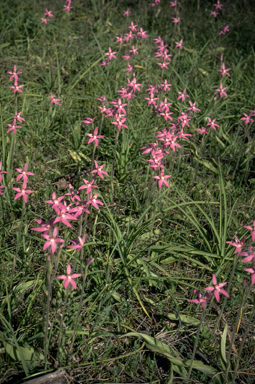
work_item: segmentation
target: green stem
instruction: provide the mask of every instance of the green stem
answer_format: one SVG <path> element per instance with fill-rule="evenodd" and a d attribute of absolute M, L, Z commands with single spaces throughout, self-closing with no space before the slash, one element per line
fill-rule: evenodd
<path fill-rule="evenodd" d="M 21 237 L 21 233 L 22 229 L 24 215 L 26 207 L 24 198 L 22 204 L 22 211 L 20 224 L 19 229 L 17 242 L 15 255 L 13 261 L 12 273 L 11 282 L 11 288 L 12 290 L 14 274 L 15 273 L 16 261 L 18 255 L 20 242 Z"/>
<path fill-rule="evenodd" d="M 205 306 L 203 309 L 201 320 L 198 327 L 196 338 L 193 350 L 191 361 L 188 373 L 187 381 L 189 384 L 189 381 L 193 366 L 198 343 L 199 337 L 200 335 L 201 327 L 204 321 L 212 306 L 213 302 L 213 297 L 212 297 L 208 308 Z"/>
<path fill-rule="evenodd" d="M 254 316 L 255 308 L 255 303 L 253 303 L 253 306 L 252 311 L 250 315 L 249 321 L 246 327 L 246 329 L 242 339 L 242 342 L 239 349 L 236 366 L 235 365 L 235 370 L 234 372 L 232 384 L 235 384 L 235 379 L 236 375 L 239 365 L 239 363 L 243 348 L 246 341 L 246 338 L 248 333 L 250 329 L 250 326 Z"/>

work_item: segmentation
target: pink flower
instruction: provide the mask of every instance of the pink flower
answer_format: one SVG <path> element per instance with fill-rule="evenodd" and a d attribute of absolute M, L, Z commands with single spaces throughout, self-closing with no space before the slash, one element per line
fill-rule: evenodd
<path fill-rule="evenodd" d="M 47 24 L 48 20 L 47 18 L 41 18 L 41 23 L 45 23 L 45 26 Z"/>
<path fill-rule="evenodd" d="M 220 3 L 220 0 L 217 0 L 217 4 L 214 4 L 215 8 L 216 11 L 217 9 L 221 10 L 221 9 L 223 6 L 224 5 Z"/>
<path fill-rule="evenodd" d="M 199 132 L 196 133 L 199 134 L 205 134 L 203 133 L 208 134 L 208 132 L 207 132 L 205 127 L 201 126 L 201 128 L 199 129 L 194 129 Z"/>
<path fill-rule="evenodd" d="M 52 11 L 47 11 L 49 10 L 45 9 L 46 13 L 45 11 L 45 16 L 50 17 L 48 18 L 53 17 L 55 16 L 53 14 L 52 16 Z"/>
<path fill-rule="evenodd" d="M 189 110 L 187 111 L 191 110 L 196 113 L 199 111 L 201 111 L 201 110 L 195 107 L 196 103 L 196 101 L 193 105 L 191 101 L 189 101 L 189 103 L 191 107 L 187 109 Z"/>
<path fill-rule="evenodd" d="M 15 111 L 15 117 L 14 115 L 13 119 L 17 119 L 20 123 L 21 122 L 26 120 L 20 116 L 22 112 L 17 113 L 17 111 Z"/>
<path fill-rule="evenodd" d="M 214 16 L 215 18 L 219 15 L 218 14 L 214 9 L 214 11 L 210 11 L 210 15 Z"/>
<path fill-rule="evenodd" d="M 225 91 L 228 87 L 224 87 L 223 89 L 223 85 L 224 84 L 220 83 L 220 89 L 216 89 L 217 92 L 219 92 L 221 99 L 223 96 L 223 94 L 226 98 L 227 96 L 227 95 Z"/>
<path fill-rule="evenodd" d="M 116 58 L 115 54 L 118 52 L 112 52 L 111 48 L 109 46 L 109 52 L 104 54 L 108 56 L 109 56 L 109 58 L 110 62 L 112 58 L 113 58 L 117 59 Z"/>
<path fill-rule="evenodd" d="M 185 97 L 189 97 L 189 95 L 184 93 L 186 92 L 186 88 L 182 91 L 184 92 L 179 92 L 178 90 L 179 95 L 177 99 L 178 100 L 181 98 L 183 102 L 185 99 Z"/>
<path fill-rule="evenodd" d="M 65 194 L 66 195 L 72 196 L 70 197 L 72 202 L 76 202 L 75 201 L 76 198 L 79 202 L 80 201 L 80 197 L 78 196 L 79 192 L 80 191 L 75 191 L 72 186 L 70 183 L 69 186 L 70 192 Z"/>
<path fill-rule="evenodd" d="M 222 283 L 218 284 L 217 285 L 217 280 L 214 274 L 213 274 L 212 278 L 214 287 L 212 286 L 205 288 L 205 289 L 207 292 L 212 291 L 218 303 L 220 299 L 220 295 L 219 294 L 221 293 L 227 297 L 229 298 L 229 296 L 227 292 L 223 289 L 221 288 L 227 284 L 227 282 Z"/>
<path fill-rule="evenodd" d="M 207 292 L 206 292 L 204 296 L 203 296 L 201 292 L 195 289 L 195 290 L 192 291 L 197 295 L 198 299 L 192 299 L 187 301 L 189 302 L 200 303 L 202 308 L 204 308 L 204 305 L 205 307 L 207 301 L 209 301 L 212 295 Z"/>
<path fill-rule="evenodd" d="M 73 287 L 75 289 L 77 288 L 76 283 L 74 280 L 74 279 L 79 277 L 82 275 L 80 274 L 75 274 L 71 275 L 71 268 L 70 264 L 68 264 L 67 269 L 67 276 L 63 275 L 56 277 L 59 279 L 65 280 L 64 281 L 64 287 L 66 290 L 69 284 L 70 283 Z"/>
<path fill-rule="evenodd" d="M 255 269 L 253 268 L 245 268 L 247 269 L 243 269 L 246 271 L 250 273 L 251 273 L 251 280 L 253 286 L 255 283 Z"/>
<path fill-rule="evenodd" d="M 236 247 L 235 253 L 238 253 L 242 251 L 242 247 L 244 246 L 245 242 L 245 237 L 244 237 L 240 240 L 239 240 L 236 235 L 235 238 L 235 242 L 227 241 L 226 243 L 230 244 L 235 247 Z"/>
<path fill-rule="evenodd" d="M 86 117 L 84 121 L 83 119 L 81 122 L 86 124 L 90 124 L 94 122 L 94 120 L 98 117 L 96 116 L 93 118 Z"/>
<path fill-rule="evenodd" d="M 143 30 L 141 27 L 140 30 L 137 34 L 137 37 L 140 38 L 146 38 L 149 36 L 145 33 L 148 31 L 143 31 Z"/>
<path fill-rule="evenodd" d="M 98 130 L 97 126 L 94 131 L 94 134 L 87 133 L 85 134 L 91 138 L 89 139 L 88 144 L 89 144 L 94 141 L 95 141 L 96 148 L 98 146 L 99 142 L 99 140 L 97 139 L 104 137 L 104 135 L 97 135 L 98 131 Z"/>
<path fill-rule="evenodd" d="M 63 224 L 71 228 L 71 225 L 68 220 L 75 220 L 78 218 L 74 216 L 68 213 L 67 214 L 67 209 L 66 204 L 60 204 L 55 210 L 58 216 L 54 221 L 54 224 L 61 221 Z"/>
<path fill-rule="evenodd" d="M 160 178 L 159 176 L 156 176 L 152 177 L 159 180 L 158 182 L 160 190 L 161 189 L 163 182 L 169 189 L 169 185 L 167 181 L 165 180 L 168 178 L 173 176 L 171 175 L 164 175 L 164 169 L 163 169 L 160 174 Z"/>
<path fill-rule="evenodd" d="M 177 0 L 173 1 L 175 2 L 170 2 L 170 7 L 175 7 L 177 4 Z"/>
<path fill-rule="evenodd" d="M 87 189 L 86 193 L 88 194 L 89 193 L 92 191 L 92 188 L 99 188 L 98 186 L 94 185 L 93 186 L 94 180 L 94 178 L 92 178 L 92 180 L 90 182 L 84 179 L 83 180 L 85 184 L 78 188 L 80 189 L 78 190 Z"/>
<path fill-rule="evenodd" d="M 156 63 L 162 68 L 160 69 L 165 69 L 163 68 L 168 69 L 168 67 L 169 63 L 166 63 L 164 60 L 163 63 Z"/>
<path fill-rule="evenodd" d="M 100 178 L 104 179 L 103 174 L 107 175 L 108 176 L 110 175 L 106 174 L 108 173 L 102 170 L 105 165 L 106 164 L 104 164 L 100 166 L 98 164 L 96 160 L 94 160 L 96 169 L 91 172 L 92 173 L 97 173 Z"/>
<path fill-rule="evenodd" d="M 85 234 L 82 238 L 78 236 L 78 240 L 70 240 L 72 239 L 68 240 L 75 244 L 67 247 L 67 248 L 76 249 L 76 252 L 79 252 L 82 248 L 85 242 L 85 236 L 86 238 Z"/>
<path fill-rule="evenodd" d="M 176 18 L 172 18 L 172 22 L 175 23 L 179 23 L 181 19 L 180 18 L 180 17 Z"/>
<path fill-rule="evenodd" d="M 224 77 L 225 74 L 230 77 L 230 74 L 227 72 L 231 70 L 229 67 L 229 69 L 225 69 L 225 65 L 226 64 L 222 63 L 222 69 L 221 70 L 217 70 L 222 73 L 222 77 Z"/>
<path fill-rule="evenodd" d="M 255 262 L 255 252 L 254 248 L 250 245 L 249 249 L 249 253 L 247 252 L 242 252 L 238 254 L 241 256 L 246 256 L 242 261 L 242 263 L 244 263 L 248 262 L 253 261 Z"/>
<path fill-rule="evenodd" d="M 58 101 L 61 101 L 63 99 L 55 99 L 53 95 L 52 94 L 48 96 L 51 101 L 51 105 L 53 102 L 54 104 L 61 105 Z"/>
<path fill-rule="evenodd" d="M 13 122 L 13 124 L 6 124 L 10 127 L 7 131 L 8 134 L 10 131 L 13 131 L 15 135 L 18 128 L 22 128 L 21 126 L 17 126 L 16 123 L 16 119 L 14 119 Z"/>
<path fill-rule="evenodd" d="M 119 42 L 122 46 L 123 42 L 123 39 L 124 41 L 122 33 L 120 37 L 116 36 L 116 42 Z"/>
<path fill-rule="evenodd" d="M 135 24 L 131 21 L 131 24 L 128 28 L 132 31 L 136 31 L 137 29 L 136 30 L 137 25 L 133 25 Z"/>
<path fill-rule="evenodd" d="M 248 226 L 244 226 L 244 228 L 245 228 L 252 231 L 251 234 L 252 240 L 254 243 L 255 239 L 255 221 L 254 219 L 253 226 L 254 227 Z M 1 162 L 0 164 L 1 166 Z"/>
<path fill-rule="evenodd" d="M 11 74 L 10 79 L 8 80 L 12 80 L 13 76 L 15 81 L 16 80 L 17 82 L 18 78 L 18 75 L 22 73 L 23 72 L 17 72 L 17 69 L 15 64 L 14 67 L 13 72 L 9 71 L 7 73 Z"/>
<path fill-rule="evenodd" d="M 56 194 L 54 191 L 52 195 L 52 200 L 49 200 L 45 201 L 45 203 L 52 204 L 51 208 L 55 210 L 56 212 L 56 210 L 59 206 L 62 203 L 60 203 L 63 198 L 64 200 L 64 196 L 63 196 L 56 198 Z"/>
<path fill-rule="evenodd" d="M 93 196 L 91 192 L 90 197 L 90 201 L 89 199 L 88 204 L 93 204 L 91 205 L 97 209 L 99 209 L 98 204 L 100 205 L 104 205 L 103 204 L 101 201 L 97 200 L 97 198 L 98 194 L 97 194 Z"/>
<path fill-rule="evenodd" d="M 21 88 L 25 85 L 24 84 L 22 85 L 18 85 L 17 80 L 19 79 L 15 78 L 14 82 L 14 86 L 11 86 L 9 87 L 13 89 L 13 93 L 19 92 L 23 94 L 23 91 L 19 88 Z"/>
<path fill-rule="evenodd" d="M 170 86 L 172 86 L 172 84 L 168 84 L 166 79 L 165 79 L 163 84 L 160 84 L 160 85 L 164 90 L 165 91 L 170 90 Z"/>
<path fill-rule="evenodd" d="M 124 69 L 128 72 L 130 72 L 134 71 L 134 66 L 133 66 L 129 64 L 128 63 L 128 68 Z"/>
<path fill-rule="evenodd" d="M 130 16 L 130 12 L 128 7 L 127 9 L 123 14 L 123 16 L 127 16 L 126 17 Z"/>
<path fill-rule="evenodd" d="M 239 120 L 244 120 L 246 125 L 247 124 L 254 122 L 254 121 L 251 117 L 251 115 L 246 115 L 248 114 L 244 113 L 244 117 L 243 117 Z"/>
<path fill-rule="evenodd" d="M 34 221 L 35 221 L 41 226 L 36 228 L 31 228 L 31 230 L 32 230 L 40 232 L 45 232 L 46 235 L 52 228 L 54 223 L 54 218 L 51 218 L 49 222 L 47 223 L 42 220 L 38 219 L 34 219 Z"/>
<path fill-rule="evenodd" d="M 183 38 L 182 40 L 181 38 L 180 42 L 174 42 L 176 43 L 176 47 L 174 48 L 178 48 L 182 49 Z"/>
<path fill-rule="evenodd" d="M 26 184 L 24 181 L 22 188 L 23 189 L 17 188 L 11 188 L 14 190 L 17 192 L 18 192 L 15 196 L 14 200 L 16 200 L 20 197 L 22 196 L 25 202 L 26 203 L 27 203 L 28 197 L 28 195 L 27 194 L 36 192 L 32 190 L 26 190 Z"/>
<path fill-rule="evenodd" d="M 209 117 L 207 117 L 208 121 L 209 121 L 207 125 L 208 126 L 214 129 L 215 130 L 217 129 L 215 128 L 220 126 L 214 122 L 216 121 L 215 120 L 217 119 L 211 120 L 211 118 Z"/>
<path fill-rule="evenodd" d="M 19 181 L 22 177 L 25 184 L 27 181 L 27 176 L 30 175 L 34 175 L 33 173 L 29 172 L 27 172 L 28 165 L 29 164 L 25 163 L 24 168 L 23 170 L 18 168 L 14 169 L 20 173 L 17 177 L 16 180 L 17 181 Z"/>
<path fill-rule="evenodd" d="M 69 6 L 71 5 L 69 3 L 68 5 L 64 5 L 64 10 L 62 11 L 67 11 L 69 14 L 70 10 L 74 7 Z"/>

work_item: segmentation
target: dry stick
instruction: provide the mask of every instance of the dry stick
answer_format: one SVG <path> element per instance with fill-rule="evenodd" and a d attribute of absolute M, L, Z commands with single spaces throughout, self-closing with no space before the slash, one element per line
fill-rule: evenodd
<path fill-rule="evenodd" d="M 235 337 L 236 335 L 237 329 L 239 322 L 240 316 L 244 303 L 246 300 L 249 294 L 251 289 L 251 284 L 247 292 L 244 292 L 242 301 L 239 307 L 239 309 L 238 313 L 236 317 L 236 321 L 234 326 L 229 349 L 227 360 L 227 366 L 225 375 L 226 381 L 227 383 L 227 379 L 230 368 L 230 362 L 231 354 L 234 342 Z"/>
<path fill-rule="evenodd" d="M 11 282 L 11 288 L 10 286 L 11 290 L 13 286 L 13 280 L 16 264 L 16 260 L 18 255 L 19 247 L 20 243 L 21 235 L 22 228 L 24 215 L 26 206 L 25 205 L 25 201 L 23 198 L 22 207 L 22 212 L 20 224 L 19 229 L 17 242 L 15 255 L 13 261 L 12 273 Z"/>
<path fill-rule="evenodd" d="M 242 352 L 245 341 L 246 343 L 246 339 L 251 323 L 254 316 L 255 309 L 255 305 L 253 302 L 253 307 L 246 330 L 243 336 L 242 342 L 240 346 L 236 364 L 233 379 L 232 384 L 235 384 L 235 379 L 237 371 L 239 366 L 239 362 Z"/>

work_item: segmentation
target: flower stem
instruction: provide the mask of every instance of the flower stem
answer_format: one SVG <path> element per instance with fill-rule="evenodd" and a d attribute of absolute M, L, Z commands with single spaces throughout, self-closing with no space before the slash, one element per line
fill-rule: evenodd
<path fill-rule="evenodd" d="M 206 305 L 203 309 L 201 320 L 198 327 L 197 332 L 196 338 L 193 350 L 192 356 L 188 373 L 187 382 L 189 382 L 190 377 L 192 370 L 194 362 L 194 360 L 197 348 L 199 338 L 201 329 L 201 327 L 204 321 L 212 306 L 213 302 L 213 296 L 207 309 Z"/>
<path fill-rule="evenodd" d="M 11 282 L 11 288 L 12 290 L 14 274 L 15 273 L 16 261 L 18 255 L 20 242 L 21 237 L 21 233 L 22 229 L 24 215 L 26 207 L 24 199 L 23 198 L 22 207 L 22 211 L 20 224 L 19 229 L 17 242 L 15 255 L 13 261 L 12 273 Z"/>

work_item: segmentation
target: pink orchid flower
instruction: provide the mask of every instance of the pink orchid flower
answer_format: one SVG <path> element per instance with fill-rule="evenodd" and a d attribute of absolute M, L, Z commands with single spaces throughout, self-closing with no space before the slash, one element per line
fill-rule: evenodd
<path fill-rule="evenodd" d="M 238 253 L 242 251 L 242 247 L 244 246 L 245 241 L 245 237 L 243 237 L 240 241 L 237 237 L 236 235 L 235 237 L 235 242 L 227 241 L 226 243 L 230 244 L 235 247 L 236 247 L 235 253 Z"/>
<path fill-rule="evenodd" d="M 73 287 L 75 289 L 77 288 L 76 283 L 74 279 L 77 278 L 81 276 L 81 274 L 72 274 L 71 276 L 71 268 L 70 264 L 68 264 L 67 269 L 67 274 L 66 276 L 64 275 L 59 276 L 56 278 L 64 280 L 64 287 L 66 290 L 69 284 L 70 283 Z"/>
<path fill-rule="evenodd" d="M 18 113 L 17 112 L 16 110 L 15 112 L 15 117 L 14 115 L 13 119 L 16 119 L 20 122 L 25 121 L 25 119 L 21 117 L 21 115 L 22 111 Z"/>
<path fill-rule="evenodd" d="M 11 188 L 14 190 L 17 192 L 18 192 L 15 196 L 14 200 L 16 200 L 20 197 L 22 196 L 26 204 L 28 200 L 28 196 L 27 194 L 36 192 L 32 190 L 26 190 L 26 183 L 24 182 L 22 187 L 21 189 L 19 188 Z"/>
<path fill-rule="evenodd" d="M 14 82 L 14 86 L 10 86 L 10 88 L 14 89 L 13 90 L 14 95 L 16 92 L 19 92 L 23 94 L 23 91 L 21 89 L 24 85 L 25 84 L 21 85 L 18 85 L 17 78 L 15 78 Z"/>
<path fill-rule="evenodd" d="M 109 56 L 109 57 L 110 62 L 112 58 L 116 59 L 116 58 L 115 54 L 118 52 L 112 52 L 111 48 L 109 46 L 109 52 L 104 54 L 108 56 Z"/>
<path fill-rule="evenodd" d="M 108 175 L 106 176 L 110 176 L 106 173 L 108 172 L 103 171 L 103 166 L 104 168 L 105 164 L 99 166 L 96 160 L 94 160 L 96 169 L 95 169 L 90 173 L 97 173 L 97 174 L 100 178 L 104 179 L 103 174 Z"/>
<path fill-rule="evenodd" d="M 82 248 L 85 242 L 85 238 L 86 236 L 85 234 L 82 238 L 79 236 L 78 235 L 78 240 L 70 240 L 72 239 L 68 240 L 74 244 L 74 245 L 67 246 L 67 248 L 74 249 L 76 249 L 76 252 L 79 252 Z"/>
<path fill-rule="evenodd" d="M 204 308 L 207 302 L 208 301 L 209 301 L 212 295 L 207 292 L 206 292 L 204 296 L 203 296 L 201 292 L 195 289 L 196 290 L 193 290 L 196 295 L 197 295 L 198 299 L 194 299 L 188 300 L 188 302 L 192 302 L 201 304 L 201 307 Z"/>
<path fill-rule="evenodd" d="M 17 126 L 16 123 L 16 119 L 14 119 L 12 124 L 6 124 L 10 127 L 7 131 L 8 134 L 10 131 L 13 131 L 15 135 L 16 133 L 18 128 L 22 128 L 21 126 Z"/>
<path fill-rule="evenodd" d="M 99 142 L 99 140 L 97 139 L 104 137 L 104 135 L 98 135 L 98 128 L 96 127 L 94 131 L 94 134 L 87 133 L 85 134 L 91 138 L 89 139 L 88 144 L 89 144 L 94 141 L 95 141 L 96 148 L 98 146 Z"/>
<path fill-rule="evenodd" d="M 221 293 L 227 297 L 229 298 L 229 296 L 227 292 L 223 289 L 221 288 L 227 284 L 227 282 L 222 283 L 218 284 L 217 285 L 217 280 L 214 274 L 213 274 L 212 278 L 213 284 L 214 285 L 206 288 L 205 289 L 207 292 L 212 291 L 218 303 L 220 300 L 220 293 Z"/>
<path fill-rule="evenodd" d="M 99 200 L 97 200 L 98 194 L 96 194 L 93 196 L 91 192 L 90 197 L 90 201 L 89 199 L 88 204 L 93 204 L 91 205 L 97 209 L 99 209 L 98 204 L 101 205 L 105 205 Z"/>
<path fill-rule="evenodd" d="M 2 180 L 2 174 L 7 174 L 9 173 L 5 171 L 1 171 L 2 165 L 1 161 L 0 163 L 0 183 Z"/>
<path fill-rule="evenodd" d="M 156 176 L 152 177 L 159 180 L 158 182 L 160 190 L 161 189 L 163 182 L 169 189 L 169 183 L 165 180 L 168 178 L 173 176 L 171 175 L 164 175 L 164 169 L 163 169 L 160 174 L 160 178 L 159 176 Z"/>
<path fill-rule="evenodd" d="M 66 242 L 63 239 L 57 238 L 56 237 L 58 233 L 58 229 L 59 228 L 55 227 L 51 236 L 46 234 L 41 235 L 43 238 L 47 240 L 44 245 L 43 248 L 43 250 L 48 249 L 46 248 L 51 247 L 52 254 L 55 253 L 57 247 L 57 243 L 59 242 L 62 243 Z"/>
<path fill-rule="evenodd" d="M 229 87 L 224 87 L 223 89 L 223 85 L 224 84 L 220 83 L 220 88 L 215 90 L 218 92 L 219 92 L 221 99 L 223 96 L 228 97 L 226 92 L 224 91 Z"/>
<path fill-rule="evenodd" d="M 8 80 L 12 80 L 13 77 L 17 82 L 18 78 L 18 75 L 22 73 L 23 72 L 17 72 L 17 68 L 15 64 L 14 67 L 14 68 L 12 72 L 10 71 L 6 72 L 10 74 L 11 74 L 10 79 Z"/>
<path fill-rule="evenodd" d="M 53 103 L 58 105 L 62 105 L 58 102 L 62 100 L 63 99 L 55 99 L 53 95 L 54 94 L 52 94 L 48 96 L 51 102 L 51 105 Z"/>
<path fill-rule="evenodd" d="M 183 102 L 185 99 L 185 97 L 189 97 L 189 95 L 184 93 L 186 92 L 186 88 L 182 91 L 184 92 L 179 92 L 178 90 L 179 95 L 177 99 L 177 100 L 181 99 Z"/>
<path fill-rule="evenodd" d="M 28 178 L 27 176 L 34 175 L 32 172 L 27 172 L 28 165 L 29 164 L 25 163 L 24 168 L 23 170 L 19 168 L 15 168 L 15 170 L 19 172 L 20 174 L 17 176 L 16 181 L 19 181 L 22 177 L 25 184 L 26 183 Z"/>

